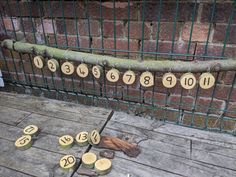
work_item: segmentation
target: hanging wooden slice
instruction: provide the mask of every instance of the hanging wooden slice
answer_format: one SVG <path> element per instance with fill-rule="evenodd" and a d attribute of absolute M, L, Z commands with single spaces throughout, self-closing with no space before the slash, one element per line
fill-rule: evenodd
<path fill-rule="evenodd" d="M 44 60 L 42 56 L 35 56 L 33 60 L 34 64 L 37 68 L 42 69 L 44 66 L 44 61 L 42 60 Z"/>
<path fill-rule="evenodd" d="M 50 59 L 49 61 L 48 59 L 47 65 L 50 71 L 53 72 L 57 72 L 55 71 L 59 68 L 59 64 L 58 61 L 54 59 Z"/>
<path fill-rule="evenodd" d="M 201 74 L 201 75 L 199 79 L 199 84 L 202 89 L 208 89 L 214 86 L 215 82 L 215 77 L 210 73 L 205 73 Z"/>
<path fill-rule="evenodd" d="M 64 156 L 61 158 L 59 164 L 60 162 L 60 167 L 64 170 L 74 170 L 76 166 L 76 158 L 72 155 L 67 155 L 65 156 Z"/>
<path fill-rule="evenodd" d="M 59 139 L 59 142 L 60 146 L 64 149 L 68 149 L 72 147 L 74 142 L 74 138 L 72 136 L 68 135 L 63 135 L 65 136 L 61 136 Z"/>
<path fill-rule="evenodd" d="M 88 145 L 88 132 L 82 131 L 84 132 L 79 132 L 81 133 L 77 134 L 76 139 L 77 144 L 80 146 L 84 146 Z"/>
<path fill-rule="evenodd" d="M 93 76 L 97 79 L 99 79 L 101 76 L 103 71 L 101 66 L 97 65 L 95 66 L 93 66 L 92 71 Z"/>
<path fill-rule="evenodd" d="M 154 85 L 154 77 L 152 73 L 147 71 L 143 73 L 142 73 L 140 77 L 140 84 L 144 87 L 150 87 Z"/>
<path fill-rule="evenodd" d="M 190 89 L 194 88 L 194 87 L 196 84 L 196 80 L 195 76 L 191 73 L 186 73 L 182 75 L 180 79 L 181 86 L 185 89 Z"/>
<path fill-rule="evenodd" d="M 165 73 L 162 78 L 162 82 L 164 87 L 169 88 L 173 88 L 176 84 L 177 83 L 177 79 L 174 74 L 170 73 Z"/>
<path fill-rule="evenodd" d="M 133 71 L 129 70 L 130 71 L 126 71 L 123 76 L 123 82 L 128 85 L 130 85 L 134 83 L 136 78 L 135 77 L 135 73 Z"/>
<path fill-rule="evenodd" d="M 25 135 L 36 136 L 38 134 L 39 130 L 39 128 L 35 125 L 30 125 L 26 127 L 25 127 L 23 131 L 23 132 Z"/>
<path fill-rule="evenodd" d="M 84 154 L 83 153 L 82 159 L 82 163 L 83 167 L 88 168 L 94 168 L 94 165 L 97 160 L 97 158 L 96 154 L 92 153 L 93 152 L 89 152 Z"/>
<path fill-rule="evenodd" d="M 61 69 L 64 74 L 69 75 L 73 74 L 75 69 L 72 63 L 70 62 L 65 62 L 61 65 Z"/>
<path fill-rule="evenodd" d="M 104 175 L 108 174 L 111 170 L 112 166 L 112 162 L 108 159 L 107 158 L 103 158 L 98 160 L 97 160 L 95 164 L 95 168 L 96 172 L 100 175 Z"/>
<path fill-rule="evenodd" d="M 106 75 L 107 80 L 114 83 L 115 81 L 116 83 L 119 79 L 119 71 L 116 69 L 112 69 L 108 71 Z"/>
<path fill-rule="evenodd" d="M 95 145 L 99 144 L 99 143 L 101 139 L 101 137 L 98 131 L 97 130 L 93 130 L 88 136 L 88 141 L 91 145 Z"/>
<path fill-rule="evenodd" d="M 31 147 L 33 142 L 32 139 L 33 138 L 29 135 L 23 135 L 22 137 L 18 138 L 15 142 L 16 149 L 17 148 L 21 150 L 25 150 Z"/>
<path fill-rule="evenodd" d="M 88 76 L 89 72 L 87 64 L 81 63 L 83 64 L 78 65 L 77 69 L 76 70 L 78 76 L 82 78 L 84 78 Z"/>

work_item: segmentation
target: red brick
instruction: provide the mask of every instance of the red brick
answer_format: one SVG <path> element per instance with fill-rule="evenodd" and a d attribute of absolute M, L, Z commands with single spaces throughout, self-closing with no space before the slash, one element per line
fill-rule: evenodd
<path fill-rule="evenodd" d="M 115 2 L 115 9 L 116 19 L 119 20 L 126 20 L 128 19 L 133 20 L 137 20 L 138 16 L 137 9 L 138 5 L 137 2 L 130 2 L 130 19 L 128 16 L 128 3 L 126 2 Z M 113 6 L 113 2 L 102 2 L 101 9 L 102 7 L 102 19 L 113 20 L 114 20 L 114 16 L 113 11 L 114 13 Z M 89 16 L 94 19 L 101 19 L 100 12 L 100 2 L 96 1 L 91 1 L 93 2 L 89 2 L 87 6 Z"/>
<path fill-rule="evenodd" d="M 166 53 L 164 54 L 158 55 L 158 57 L 165 58 L 169 58 L 171 57 L 170 52 L 171 54 L 172 42 L 168 42 L 160 41 L 158 44 L 158 48 L 157 52 L 162 53 Z M 187 52 L 188 44 L 183 42 L 175 42 L 174 45 L 173 53 L 176 54 L 187 54 Z M 156 52 L 156 41 L 154 40 L 145 40 L 144 43 L 144 51 L 147 52 Z M 188 57 L 173 55 L 172 59 L 182 59 L 186 60 L 187 58 Z M 193 54 L 194 52 L 194 43 L 192 43 L 190 47 L 189 54 Z M 146 56 L 152 56 L 154 57 L 156 55 L 152 55 L 150 54 Z M 192 58 L 193 57 L 189 57 L 188 60 L 191 60 Z"/>
<path fill-rule="evenodd" d="M 127 101 L 140 102 L 138 103 L 142 102 L 143 96 L 143 91 L 138 89 L 130 88 L 130 87 L 128 88 L 123 88 L 123 100 Z"/>
<path fill-rule="evenodd" d="M 51 20 L 47 19 L 44 19 L 42 23 L 41 20 L 38 20 L 37 29 L 38 32 L 42 33 L 44 32 L 48 34 L 53 34 L 55 29 L 55 33 L 57 33 L 56 28 L 55 21 L 53 21 L 50 19 Z"/>
<path fill-rule="evenodd" d="M 194 101 L 194 98 L 189 96 L 182 96 L 182 101 L 181 99 L 181 95 L 171 94 L 169 97 L 168 103 L 170 107 L 177 109 L 192 110 Z"/>
<path fill-rule="evenodd" d="M 219 79 L 218 80 L 221 84 L 230 85 L 233 83 L 233 80 L 236 73 L 235 71 L 224 71 L 226 72 L 221 72 L 220 76 L 219 74 Z"/>
<path fill-rule="evenodd" d="M 79 23 L 78 27 L 79 31 L 79 35 L 84 36 L 89 36 L 89 28 L 90 30 L 90 35 L 95 37 L 100 36 L 100 25 L 98 21 L 92 20 L 89 21 L 89 26 L 88 24 L 88 20 L 79 20 L 79 22 L 77 23 Z"/>
<path fill-rule="evenodd" d="M 114 54 L 115 53 L 110 50 L 114 50 L 115 49 L 114 46 L 115 43 L 113 38 L 105 38 L 104 41 L 104 45 L 105 53 L 112 54 Z M 126 39 L 118 39 L 120 38 L 116 39 L 116 50 L 127 50 L 128 48 L 128 40 Z M 130 44 L 129 42 L 130 47 L 130 51 L 138 51 L 139 49 L 138 41 L 136 40 L 130 40 Z M 93 48 L 102 48 L 102 40 L 99 38 L 93 38 Z M 128 53 L 126 52 L 122 52 L 116 51 L 117 55 L 128 55 Z M 132 55 L 132 53 L 129 54 Z"/>
<path fill-rule="evenodd" d="M 233 5 L 233 1 L 229 2 L 219 3 L 216 3 L 215 10 L 215 17 L 213 21 L 215 22 L 228 23 L 230 17 L 231 11 L 232 11 L 234 7 Z M 211 3 L 204 3 L 203 6 L 201 17 L 201 21 L 204 22 L 210 22 L 213 6 L 215 4 Z M 236 19 L 234 17 L 233 19 L 233 23 L 236 23 Z"/>
<path fill-rule="evenodd" d="M 103 24 L 103 33 L 104 37 L 114 37 L 114 28 L 116 31 L 116 37 L 123 37 L 124 35 L 124 27 L 123 22 L 119 21 L 116 21 L 116 23 L 112 22 L 114 21 L 104 21 Z M 115 23 L 115 27 L 114 26 Z"/>
<path fill-rule="evenodd" d="M 197 99 L 197 103 L 196 110 L 198 112 L 207 113 L 209 110 L 209 113 L 218 114 L 220 114 L 222 112 L 224 104 L 224 101 L 215 99 L 212 100 L 212 104 L 211 102 L 211 98 L 208 98 L 200 97 Z M 211 103 L 211 108 L 210 106 Z"/>
<path fill-rule="evenodd" d="M 72 35 L 75 35 L 76 33 L 76 27 L 75 20 L 69 19 L 64 20 L 66 21 L 59 19 L 57 20 L 56 21 L 56 27 L 59 34 L 64 34 L 65 36 L 65 33 Z"/>
<path fill-rule="evenodd" d="M 144 102 L 148 104 L 152 104 L 161 106 L 165 106 L 165 104 L 166 94 L 159 93 L 155 92 L 154 93 L 151 91 L 145 91 L 144 96 Z"/>
<path fill-rule="evenodd" d="M 176 14 L 176 7 L 177 3 L 173 2 L 165 2 L 162 4 L 161 13 L 161 21 L 165 21 L 169 22 L 174 21 Z M 145 15 L 145 20 L 150 21 L 158 21 L 158 17 L 160 6 L 159 8 L 160 4 L 159 1 L 152 1 L 150 2 L 146 2 Z M 191 21 L 192 17 L 192 12 L 194 8 L 194 3 L 188 3 L 182 2 L 184 3 L 179 3 L 179 5 L 178 16 L 177 21 Z M 140 7 L 140 15 L 142 18 L 143 5 L 141 2 Z M 196 9 L 196 13 L 197 13 L 197 10 L 198 6 Z M 194 16 L 196 17 L 198 15 Z"/>
<path fill-rule="evenodd" d="M 85 18 L 85 10 L 83 4 L 83 2 L 77 1 L 73 1 L 76 3 L 74 3 L 70 1 L 49 1 L 44 3 L 45 13 L 45 17 L 63 17 L 63 9 L 64 11 L 64 17 L 69 18 L 75 18 L 73 17 L 81 18 Z M 51 6 L 50 8 L 50 4 L 51 2 Z M 74 13 L 75 11 L 75 15 Z"/>
<path fill-rule="evenodd" d="M 152 38 L 155 40 L 157 37 L 160 40 L 168 41 L 172 41 L 172 37 L 173 33 L 172 35 L 174 28 L 174 23 L 164 22 L 162 22 L 160 23 L 159 36 L 157 36 L 158 34 L 158 24 L 157 22 L 153 24 Z M 176 26 L 176 30 L 174 40 L 178 40 L 179 38 L 180 31 L 181 27 L 181 23 L 177 23 Z"/>
<path fill-rule="evenodd" d="M 18 31 L 20 30 L 20 23 L 18 19 L 14 18 L 10 19 L 12 18 L 4 18 L 3 20 L 6 30 L 8 30 L 15 31 L 13 30 Z"/>
<path fill-rule="evenodd" d="M 102 88 L 103 96 L 106 97 L 111 98 L 122 99 L 122 87 L 118 86 L 114 85 L 116 84 L 110 85 L 107 84 L 105 88 L 104 87 Z M 105 90 L 106 88 L 106 92 Z"/>
<path fill-rule="evenodd" d="M 182 35 L 182 39 L 186 41 L 189 41 L 190 39 L 190 33 L 192 29 L 191 41 L 205 42 L 207 40 L 209 29 L 209 24 L 205 23 L 194 23 L 193 29 L 192 27 L 192 23 L 185 23 L 183 28 Z"/>
<path fill-rule="evenodd" d="M 29 2 L 31 1 L 25 2 L 20 1 L 19 3 L 19 7 L 16 1 L 13 1 L 9 3 L 9 7 L 6 2 L 4 5 L 5 7 L 5 14 L 9 16 L 23 16 L 27 17 L 30 16 L 34 17 L 38 17 L 42 14 L 40 14 L 39 4 L 41 3 L 33 2 Z M 10 5 L 10 10 L 9 8 Z M 43 17 L 43 14 L 42 15 Z"/>
<path fill-rule="evenodd" d="M 214 44 L 208 44 L 207 50 L 207 54 L 205 55 L 204 55 L 205 53 L 205 44 L 198 43 L 196 50 L 196 55 L 209 56 L 220 57 L 222 56 L 223 47 L 223 43 L 222 45 Z M 226 46 L 226 48 L 224 54 L 225 57 L 235 57 L 236 55 L 236 47 L 232 46 Z M 202 58 L 196 57 L 196 59 L 200 59 Z"/>
<path fill-rule="evenodd" d="M 34 19 L 31 20 L 30 18 L 22 18 L 22 22 L 23 28 L 22 26 L 22 31 L 28 32 L 32 32 L 31 33 L 35 30 L 36 32 L 35 26 Z"/>
<path fill-rule="evenodd" d="M 236 118 L 236 103 L 234 102 L 229 102 L 228 108 L 225 114 L 226 116 Z"/>
<path fill-rule="evenodd" d="M 226 37 L 227 29 L 228 25 L 220 24 L 216 24 L 215 29 L 214 35 L 213 38 L 213 42 L 217 42 L 224 43 L 225 39 L 227 44 L 236 44 L 236 25 L 231 25 L 230 28 L 228 36 L 228 38 L 226 41 Z"/>
<path fill-rule="evenodd" d="M 142 39 L 142 38 L 146 39 L 150 39 L 151 32 L 150 23 L 144 23 L 144 34 L 142 37 L 142 30 L 143 30 L 142 26 L 142 22 L 130 22 L 130 32 L 129 37 L 132 39 Z M 125 30 L 125 36 L 128 37 L 128 25 L 127 23 Z"/>

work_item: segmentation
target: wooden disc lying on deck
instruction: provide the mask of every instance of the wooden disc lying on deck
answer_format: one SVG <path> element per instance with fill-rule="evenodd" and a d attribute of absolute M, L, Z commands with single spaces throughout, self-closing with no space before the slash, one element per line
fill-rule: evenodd
<path fill-rule="evenodd" d="M 97 161 L 96 161 L 95 165 L 95 169 L 98 174 L 100 175 L 104 175 L 108 174 L 111 170 L 112 166 L 112 164 L 110 160 L 106 158 L 103 158 L 101 159 Z"/>
<path fill-rule="evenodd" d="M 24 134 L 27 135 L 34 136 L 38 134 L 39 130 L 39 128 L 35 125 L 30 125 L 26 127 L 25 127 L 23 131 Z"/>
<path fill-rule="evenodd" d="M 25 150 L 31 147 L 33 142 L 31 136 L 29 135 L 23 135 L 23 136 L 19 138 L 15 141 L 15 145 L 18 149 L 23 150 Z"/>
<path fill-rule="evenodd" d="M 69 170 L 71 169 L 73 170 L 75 168 L 76 164 L 76 158 L 72 155 L 65 155 L 67 156 L 63 156 L 60 160 L 60 167 L 65 170 Z"/>
<path fill-rule="evenodd" d="M 88 145 L 88 132 L 84 131 L 82 133 L 81 131 L 78 135 L 77 133 L 76 140 L 77 144 L 80 146 L 84 146 Z"/>
<path fill-rule="evenodd" d="M 90 152 L 83 154 L 82 159 L 82 165 L 86 168 L 94 168 L 94 165 L 97 160 L 97 158 L 96 154 L 92 153 L 93 152 Z"/>
<path fill-rule="evenodd" d="M 88 142 L 92 145 L 98 145 L 101 139 L 101 137 L 98 131 L 97 130 L 93 130 L 88 136 Z"/>
<path fill-rule="evenodd" d="M 60 146 L 64 149 L 68 149 L 72 147 L 73 146 L 74 138 L 72 136 L 68 135 L 63 135 L 65 136 L 61 136 L 59 139 L 59 142 Z"/>

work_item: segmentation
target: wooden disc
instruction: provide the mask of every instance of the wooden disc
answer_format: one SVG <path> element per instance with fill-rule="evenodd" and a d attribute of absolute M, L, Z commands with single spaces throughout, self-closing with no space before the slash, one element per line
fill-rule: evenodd
<path fill-rule="evenodd" d="M 112 69 L 108 71 L 106 75 L 107 80 L 114 83 L 115 81 L 116 83 L 119 79 L 119 71 L 116 69 Z"/>
<path fill-rule="evenodd" d="M 59 139 L 59 142 L 60 146 L 64 149 L 68 149 L 72 147 L 73 146 L 74 138 L 72 136 L 68 135 L 63 135 L 65 136 L 61 136 Z"/>
<path fill-rule="evenodd" d="M 144 87 L 150 87 L 154 85 L 154 77 L 152 73 L 147 71 L 143 73 L 142 73 L 140 77 L 140 84 Z"/>
<path fill-rule="evenodd" d="M 70 62 L 65 62 L 61 65 L 61 69 L 64 74 L 69 75 L 73 74 L 75 69 L 72 63 Z"/>
<path fill-rule="evenodd" d="M 84 146 L 88 145 L 88 132 L 82 131 L 84 132 L 79 132 L 81 133 L 77 134 L 76 139 L 77 144 L 80 146 Z"/>
<path fill-rule="evenodd" d="M 23 136 L 19 138 L 15 141 L 15 145 L 18 149 L 23 150 L 25 150 L 31 147 L 32 145 L 32 137 L 29 135 L 23 135 Z"/>
<path fill-rule="evenodd" d="M 215 82 L 215 77 L 210 73 L 205 73 L 201 74 L 201 75 L 199 79 L 199 84 L 202 89 L 208 89 L 214 86 Z"/>
<path fill-rule="evenodd" d="M 177 83 L 177 79 L 174 74 L 170 73 L 165 73 L 162 78 L 162 82 L 164 87 L 169 88 L 173 88 L 176 84 Z"/>
<path fill-rule="evenodd" d="M 78 65 L 77 69 L 76 70 L 78 76 L 84 78 L 88 76 L 89 72 L 87 65 L 88 64 L 81 63 L 83 64 Z"/>
<path fill-rule="evenodd" d="M 181 86 L 185 89 L 190 89 L 194 88 L 194 87 L 196 84 L 196 80 L 195 76 L 191 73 L 186 73 L 182 75 L 180 79 Z"/>
<path fill-rule="evenodd" d="M 101 66 L 97 65 L 95 66 L 93 66 L 92 71 L 93 76 L 98 79 L 101 77 L 103 71 Z"/>
<path fill-rule="evenodd" d="M 97 160 L 95 164 L 95 168 L 96 172 L 100 175 L 104 175 L 108 174 L 111 170 L 112 166 L 112 164 L 111 160 L 110 160 L 106 158 L 102 158 L 102 159 Z"/>
<path fill-rule="evenodd" d="M 76 165 L 76 158 L 72 155 L 65 155 L 67 156 L 63 156 L 60 160 L 60 167 L 65 170 L 67 170 L 74 169 Z"/>
<path fill-rule="evenodd" d="M 33 136 L 38 134 L 39 130 L 39 128 L 35 125 L 30 125 L 26 127 L 25 127 L 23 131 L 24 134 L 27 135 Z"/>
<path fill-rule="evenodd" d="M 42 69 L 44 67 L 44 63 L 43 58 L 42 56 L 35 56 L 33 60 L 34 64 L 37 68 Z"/>
<path fill-rule="evenodd" d="M 130 85 L 134 83 L 136 79 L 135 73 L 133 71 L 129 70 L 130 71 L 126 71 L 123 76 L 123 82 L 128 85 Z"/>
<path fill-rule="evenodd" d="M 85 168 L 94 168 L 94 165 L 97 160 L 97 158 L 96 154 L 92 153 L 93 152 L 90 152 L 83 154 L 82 159 L 82 163 Z"/>
<path fill-rule="evenodd" d="M 97 130 L 93 130 L 89 135 L 88 137 L 88 141 L 91 145 L 95 145 L 99 144 L 99 143 L 101 139 L 101 137 L 98 131 Z"/>
<path fill-rule="evenodd" d="M 49 61 L 48 59 L 47 65 L 50 71 L 53 72 L 57 72 L 55 71 L 59 68 L 59 64 L 58 61 L 54 59 L 50 59 Z"/>

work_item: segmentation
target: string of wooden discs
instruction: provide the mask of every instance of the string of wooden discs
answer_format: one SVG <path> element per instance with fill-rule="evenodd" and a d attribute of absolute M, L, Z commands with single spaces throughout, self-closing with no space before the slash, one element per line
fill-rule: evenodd
<path fill-rule="evenodd" d="M 66 75 L 71 75 L 76 71 L 77 75 L 82 78 L 86 78 L 89 74 L 89 69 L 87 65 L 88 64 L 83 63 L 79 64 L 75 70 L 75 68 L 72 62 L 66 61 L 61 66 L 61 71 Z M 180 78 L 180 85 L 185 89 L 190 89 L 194 88 L 197 82 L 197 80 L 195 76 L 190 72 L 188 72 L 183 74 Z M 215 82 L 215 77 L 209 72 L 205 72 L 200 75 L 199 80 L 199 86 L 203 89 L 208 89 L 214 86 Z M 139 80 L 140 84 L 144 87 L 149 87 L 154 86 L 155 82 L 154 76 L 151 72 L 147 71 L 145 71 L 140 75 Z M 173 88 L 177 83 L 177 79 L 176 77 L 173 73 L 169 72 L 163 75 L 162 79 L 162 83 L 164 87 L 169 88 Z M 109 82 L 113 82 L 114 83 L 119 81 L 121 75 L 118 69 L 114 68 L 113 68 L 106 72 L 106 78 Z M 127 70 L 129 71 L 124 72 L 122 79 L 124 83 L 128 85 L 132 85 L 137 80 L 136 75 L 132 70 Z M 55 72 L 59 69 L 59 65 L 58 61 L 54 59 L 51 59 L 47 61 L 47 66 L 51 72 Z M 101 66 L 97 65 L 96 65 L 92 67 L 92 73 L 95 78 L 98 79 L 103 75 L 103 70 Z M 44 58 L 41 56 L 36 56 L 33 61 L 34 61 L 35 66 L 40 69 L 42 69 L 45 65 Z"/>

